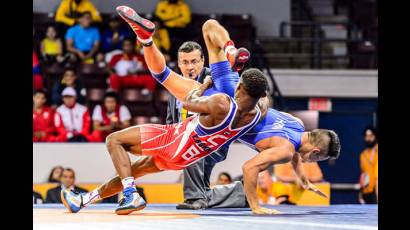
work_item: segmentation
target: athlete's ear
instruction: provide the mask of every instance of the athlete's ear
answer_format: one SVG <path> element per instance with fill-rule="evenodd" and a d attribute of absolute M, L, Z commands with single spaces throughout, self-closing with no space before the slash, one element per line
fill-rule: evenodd
<path fill-rule="evenodd" d="M 236 90 L 240 90 L 242 87 L 242 83 L 240 81 L 237 86 Z"/>
<path fill-rule="evenodd" d="M 312 151 L 311 150 L 312 154 L 319 154 L 320 153 L 320 149 L 318 147 L 314 147 Z"/>
<path fill-rule="evenodd" d="M 262 98 L 267 96 L 267 91 L 263 92 L 263 94 L 261 95 L 261 99 Z"/>

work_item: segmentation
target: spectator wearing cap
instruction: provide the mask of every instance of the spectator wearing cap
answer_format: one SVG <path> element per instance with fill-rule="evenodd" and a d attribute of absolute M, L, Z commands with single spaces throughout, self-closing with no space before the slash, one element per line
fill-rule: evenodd
<path fill-rule="evenodd" d="M 70 67 L 65 69 L 63 74 L 62 79 L 60 82 L 56 82 L 52 89 L 52 104 L 56 107 L 62 104 L 62 99 L 61 94 L 63 90 L 67 87 L 71 87 L 75 89 L 77 97 L 77 102 L 81 104 L 85 104 L 85 97 L 86 91 L 84 87 L 82 85 L 77 76 L 75 69 Z"/>
<path fill-rule="evenodd" d="M 378 183 L 378 147 L 377 130 L 373 127 L 370 126 L 365 128 L 364 133 L 364 140 L 367 147 L 360 153 L 360 167 L 361 171 L 360 180 L 360 185 L 361 189 L 359 193 L 359 202 L 362 204 L 376 204 L 378 199 L 377 195 L 378 195 L 377 187 Z"/>
<path fill-rule="evenodd" d="M 101 39 L 102 47 L 101 47 L 103 52 L 106 53 L 116 50 L 121 50 L 122 48 L 122 43 L 124 39 L 129 38 L 132 36 L 129 29 L 122 28 L 118 16 L 114 15 L 112 15 L 109 20 L 108 25 L 109 26 L 102 34 Z"/>
<path fill-rule="evenodd" d="M 90 134 L 91 122 L 90 115 L 86 107 L 76 102 L 77 96 L 75 89 L 71 87 L 66 87 L 62 93 L 63 100 L 63 104 L 57 108 L 57 112 L 61 119 L 61 123 L 57 122 L 56 125 L 62 131 L 66 138 L 68 142 L 84 142 L 93 141 L 93 140 Z"/>
<path fill-rule="evenodd" d="M 115 131 L 123 129 L 129 127 L 131 123 L 131 116 L 130 112 L 126 106 L 120 104 L 118 95 L 114 92 L 107 92 L 104 97 L 103 104 L 95 106 L 92 116 L 93 126 L 93 135 L 96 141 L 104 141 L 106 137 L 109 134 Z"/>

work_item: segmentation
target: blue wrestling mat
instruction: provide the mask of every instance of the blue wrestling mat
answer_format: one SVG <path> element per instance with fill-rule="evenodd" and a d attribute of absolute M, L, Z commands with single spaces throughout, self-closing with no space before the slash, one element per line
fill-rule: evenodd
<path fill-rule="evenodd" d="M 264 216 L 259 216 L 253 215 L 249 209 L 231 208 L 227 209 L 189 210 L 177 210 L 174 204 L 150 204 L 143 210 L 127 216 L 118 216 L 113 212 L 117 204 L 100 204 L 92 205 L 88 207 L 76 214 L 68 213 L 63 205 L 58 205 L 45 204 L 41 205 L 33 205 L 33 230 L 40 230 L 47 229 L 71 230 L 94 229 L 103 230 L 107 229 L 124 230 L 136 229 L 141 230 L 169 230 L 173 229 L 190 230 L 204 230 L 211 229 L 234 230 L 262 230 L 273 229 L 277 230 L 340 229 L 378 229 L 378 205 L 334 205 L 322 207 L 310 206 L 292 206 L 288 205 L 274 206 L 265 206 L 269 208 L 274 208 L 284 213 L 283 214 Z"/>

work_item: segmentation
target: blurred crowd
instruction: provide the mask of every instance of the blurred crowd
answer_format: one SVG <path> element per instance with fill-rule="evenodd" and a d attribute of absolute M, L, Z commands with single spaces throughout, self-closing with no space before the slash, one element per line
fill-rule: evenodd
<path fill-rule="evenodd" d="M 104 20 L 96 7 L 88 0 L 61 0 L 55 14 L 54 23 L 48 26 L 44 32 L 39 34 L 33 26 L 33 142 L 101 142 L 111 132 L 128 127 L 138 122 L 147 122 L 143 119 L 134 119 L 134 113 L 123 102 L 123 92 L 130 87 L 140 89 L 137 95 L 132 94 L 128 97 L 150 97 L 158 87 L 155 80 L 151 77 L 143 57 L 142 48 L 135 40 L 135 36 L 129 27 L 115 14 Z M 157 28 L 153 40 L 165 55 L 170 66 L 175 65 L 175 61 L 178 47 L 184 41 L 190 39 L 189 34 L 182 32 L 191 22 L 191 14 L 189 6 L 182 0 L 166 0 L 158 2 L 154 12 L 150 19 L 155 22 Z M 109 73 L 107 80 L 108 87 L 104 89 L 102 103 L 90 106 L 87 100 L 90 96 L 90 92 L 84 85 L 82 80 L 79 76 L 79 70 L 86 72 L 87 65 L 92 65 Z M 55 67 L 63 70 L 61 76 L 57 76 L 55 83 L 48 88 L 42 73 Z M 150 122 L 161 122 L 150 116 Z"/>

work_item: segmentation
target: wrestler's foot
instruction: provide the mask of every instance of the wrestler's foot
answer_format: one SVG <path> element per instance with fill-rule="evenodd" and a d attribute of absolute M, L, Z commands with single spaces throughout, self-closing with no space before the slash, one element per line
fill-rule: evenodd
<path fill-rule="evenodd" d="M 245 48 L 241 48 L 237 49 L 233 47 L 226 52 L 226 56 L 231 65 L 232 69 L 232 71 L 238 72 L 243 69 L 245 65 L 248 61 L 250 58 L 250 52 Z"/>
<path fill-rule="evenodd" d="M 143 41 L 146 40 L 151 40 L 151 37 L 155 31 L 155 24 L 152 22 L 146 19 L 141 17 L 131 8 L 127 6 L 118 6 L 116 9 L 117 13 L 129 24 L 134 32 L 137 36 L 140 41 L 144 43 Z"/>
<path fill-rule="evenodd" d="M 66 190 L 61 190 L 61 198 L 62 202 L 67 209 L 71 212 L 73 213 L 77 213 L 79 211 L 84 207 L 83 202 L 82 194 L 76 192 L 68 189 L 64 189 Z"/>
<path fill-rule="evenodd" d="M 139 195 L 135 187 L 128 187 L 123 190 L 123 193 L 124 197 L 120 200 L 119 205 L 115 211 L 117 215 L 127 215 L 135 211 L 141 210 L 145 208 L 146 207 L 146 203 L 144 199 Z"/>

